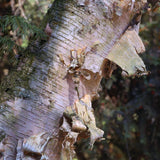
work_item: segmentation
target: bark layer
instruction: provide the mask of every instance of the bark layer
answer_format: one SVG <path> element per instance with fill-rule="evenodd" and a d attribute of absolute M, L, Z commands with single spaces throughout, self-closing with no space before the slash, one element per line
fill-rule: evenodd
<path fill-rule="evenodd" d="M 114 45 L 128 28 L 136 12 L 142 9 L 145 3 L 144 1 L 133 4 L 130 0 L 118 1 L 111 0 L 109 1 L 104 0 L 96 1 L 85 1 L 75 0 L 71 1 L 65 0 L 55 0 L 48 13 L 49 19 L 49 25 L 52 30 L 52 33 L 47 43 L 43 45 L 36 55 L 31 67 L 35 70 L 30 76 L 27 88 L 20 88 L 19 93 L 22 96 L 18 96 L 13 99 L 4 102 L 0 105 L 6 109 L 4 113 L 0 115 L 0 129 L 5 135 L 1 143 L 4 149 L 2 153 L 6 160 L 19 159 L 30 159 L 42 159 L 46 157 L 49 159 L 60 159 L 61 155 L 63 158 L 63 145 L 66 139 L 66 132 L 62 132 L 60 129 L 60 121 L 67 106 L 73 106 L 76 101 L 82 98 L 86 95 L 90 95 L 91 99 L 96 97 L 100 82 L 103 75 L 108 76 L 112 72 L 113 68 L 111 67 L 107 69 L 108 73 L 105 73 L 104 64 L 107 60 L 107 57 Z M 72 74 L 68 73 L 66 66 L 70 66 L 70 52 L 73 50 L 78 51 L 76 50 L 85 48 L 84 64 L 79 67 L 80 74 L 78 88 L 79 95 L 78 97 L 73 79 L 74 73 Z M 63 59 L 59 58 L 62 54 Z M 135 10 L 133 6 L 137 6 Z M 64 61 L 65 65 L 61 62 Z M 74 136 L 71 141 L 73 142 Z"/>

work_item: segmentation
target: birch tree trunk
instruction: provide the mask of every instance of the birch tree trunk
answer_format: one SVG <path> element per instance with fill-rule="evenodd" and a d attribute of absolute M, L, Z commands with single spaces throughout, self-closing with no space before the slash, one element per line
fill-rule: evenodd
<path fill-rule="evenodd" d="M 48 160 L 71 159 L 74 155 L 74 143 L 80 139 L 90 137 L 90 147 L 94 144 L 95 140 L 103 138 L 103 131 L 97 128 L 93 112 L 91 105 L 91 101 L 97 97 L 97 93 L 102 77 L 109 77 L 115 68 L 115 64 L 121 67 L 126 76 L 131 76 L 147 74 L 144 63 L 137 54 L 144 51 L 144 46 L 138 35 L 139 18 L 141 14 L 141 10 L 145 8 L 146 4 L 146 0 L 136 1 L 126 0 L 122 1 L 116 0 L 55 0 L 47 15 L 47 24 L 52 31 L 48 41 L 44 44 L 34 48 L 35 53 L 30 61 L 27 57 L 20 67 L 3 81 L 1 85 L 4 85 L 1 95 L 0 116 L 0 147 L 1 159 L 10 160 L 27 160 L 50 159 Z M 16 72 L 22 75 L 14 76 Z M 9 91 L 13 91 L 11 95 Z"/>

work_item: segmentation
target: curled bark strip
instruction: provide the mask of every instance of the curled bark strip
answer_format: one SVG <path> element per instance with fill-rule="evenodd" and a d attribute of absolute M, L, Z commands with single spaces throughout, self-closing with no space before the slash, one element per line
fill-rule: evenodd
<path fill-rule="evenodd" d="M 132 30 L 127 30 L 122 36 L 120 39 L 114 46 L 109 53 L 106 58 L 118 65 L 126 72 L 128 76 L 138 76 L 142 75 L 147 74 L 147 72 L 144 64 L 142 60 L 138 55 L 138 53 L 141 53 L 145 51 L 144 45 L 143 44 L 141 40 L 136 31 Z"/>
<path fill-rule="evenodd" d="M 65 128 L 65 130 L 69 129 L 75 132 L 80 134 L 82 132 L 88 132 L 90 135 L 90 147 L 92 148 L 95 141 L 98 140 L 102 139 L 104 132 L 98 128 L 96 127 L 96 123 L 91 102 L 91 96 L 89 95 L 85 95 L 84 97 L 79 100 L 77 100 L 73 106 L 71 106 L 67 107 L 66 111 L 65 111 L 64 115 L 70 119 L 71 121 L 70 125 L 67 125 L 63 128 Z M 65 124 L 61 125 L 64 126 L 64 125 Z M 67 122 L 66 124 L 68 124 Z"/>

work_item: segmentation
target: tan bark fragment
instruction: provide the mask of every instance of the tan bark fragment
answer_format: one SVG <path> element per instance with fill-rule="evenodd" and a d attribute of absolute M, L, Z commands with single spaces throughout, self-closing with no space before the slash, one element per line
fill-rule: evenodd
<path fill-rule="evenodd" d="M 145 51 L 144 45 L 143 44 L 137 33 L 133 30 L 127 30 L 113 47 L 109 53 L 106 58 L 118 65 L 129 75 L 136 75 L 138 76 L 143 74 L 147 74 L 145 66 L 142 60 L 138 55 L 138 53 L 141 53 Z"/>

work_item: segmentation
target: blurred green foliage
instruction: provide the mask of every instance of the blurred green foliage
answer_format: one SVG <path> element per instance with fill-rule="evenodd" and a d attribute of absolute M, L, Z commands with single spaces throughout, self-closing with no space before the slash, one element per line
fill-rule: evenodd
<path fill-rule="evenodd" d="M 1 79 L 8 75 L 9 71 L 17 66 L 17 65 L 21 60 L 20 56 L 21 57 L 25 57 L 29 52 L 30 54 L 28 46 L 37 40 L 43 40 L 43 41 L 47 40 L 47 36 L 44 31 L 44 26 L 42 26 L 42 22 L 40 25 L 39 22 L 41 22 L 45 15 L 48 9 L 49 4 L 53 2 L 53 0 L 40 0 L 42 1 L 34 0 L 25 0 L 25 2 L 22 8 L 18 8 L 17 6 L 19 6 L 19 1 L 15 0 L 13 6 L 9 6 L 7 5 L 12 4 L 5 0 L 1 2 L 0 1 L 0 5 L 5 6 L 7 6 L 6 10 L 8 10 L 7 12 L 1 11 L 0 10 L 0 15 L 4 15 L 0 17 L 0 81 L 2 80 Z M 24 14 L 20 14 L 22 9 Z M 16 13 L 16 16 L 12 14 Z M 7 15 L 4 14 L 7 13 Z M 23 17 L 21 16 L 24 15 Z"/>
<path fill-rule="evenodd" d="M 19 45 L 22 47 L 26 47 L 28 46 L 28 42 L 27 40 L 31 37 L 35 39 L 41 39 L 45 37 L 43 36 L 46 36 L 43 31 L 36 26 L 29 23 L 22 17 L 18 16 L 11 16 L 5 15 L 7 16 L 0 17 L 0 26 L 2 34 L 2 35 L 0 38 L 0 48 L 1 54 L 5 52 L 9 52 L 10 53 L 13 49 L 15 46 L 17 49 L 18 45 L 16 43 L 16 39 L 18 39 L 18 38 L 22 40 L 22 43 Z M 23 44 L 26 43 L 27 43 L 27 44 Z"/>
<path fill-rule="evenodd" d="M 38 26 L 40 26 L 40 21 L 41 23 L 43 19 L 45 14 L 47 13 L 48 9 L 53 2 L 55 0 L 26 0 L 24 4 L 24 6 L 25 14 L 29 22 L 31 22 L 37 25 Z"/>

